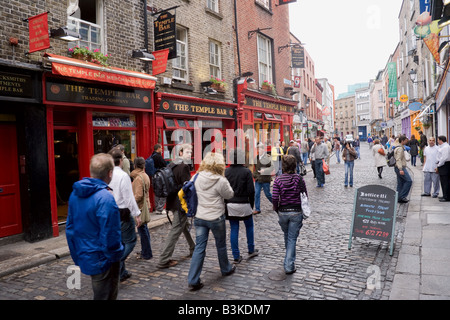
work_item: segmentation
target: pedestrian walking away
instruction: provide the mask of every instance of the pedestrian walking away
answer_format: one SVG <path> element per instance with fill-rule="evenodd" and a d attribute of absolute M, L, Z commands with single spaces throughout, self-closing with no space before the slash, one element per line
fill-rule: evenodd
<path fill-rule="evenodd" d="M 378 176 L 381 180 L 382 179 L 382 175 L 383 169 L 387 164 L 386 159 L 386 154 L 384 146 L 380 144 L 380 140 L 376 139 L 375 141 L 374 139 L 374 145 L 372 149 L 372 154 L 374 158 L 375 166 L 377 168 Z"/>
<path fill-rule="evenodd" d="M 357 158 L 360 159 L 361 159 L 360 150 L 360 141 L 359 136 L 357 136 L 352 143 L 352 145 L 355 149 L 357 153 Z"/>
<path fill-rule="evenodd" d="M 296 171 L 298 175 L 300 172 L 300 163 L 302 163 L 302 159 L 300 151 L 297 143 L 293 140 L 291 140 L 290 143 L 290 145 L 288 149 L 287 154 L 292 155 L 294 156 L 297 162 L 297 163 Z"/>
<path fill-rule="evenodd" d="M 419 154 L 422 164 L 424 163 L 424 155 L 423 153 L 426 146 L 428 146 L 427 140 L 427 136 L 421 131 L 419 131 L 419 148 L 420 146 Z"/>
<path fill-rule="evenodd" d="M 209 152 L 202 161 L 198 171 L 198 176 L 195 182 L 195 187 L 198 199 L 197 212 L 194 221 L 196 236 L 196 242 L 195 249 L 193 254 L 188 275 L 188 283 L 191 290 L 198 290 L 203 287 L 200 276 L 202 271 L 205 256 L 209 233 L 211 231 L 214 237 L 221 274 L 226 277 L 235 271 L 236 266 L 229 262 L 227 254 L 226 238 L 225 209 L 224 199 L 230 199 L 234 196 L 234 192 L 230 184 L 224 175 L 225 171 L 225 162 L 222 154 Z"/>
<path fill-rule="evenodd" d="M 329 154 L 328 147 L 324 144 L 322 142 L 320 137 L 316 137 L 316 141 L 312 148 L 311 149 L 311 153 L 315 154 L 314 155 L 315 170 L 315 174 L 317 181 L 317 187 L 321 188 L 324 187 L 325 181 L 325 176 L 323 168 L 323 162 L 327 158 Z"/>
<path fill-rule="evenodd" d="M 112 190 L 114 198 L 121 214 L 121 224 L 122 242 L 124 246 L 124 250 L 120 264 L 120 281 L 124 281 L 132 276 L 131 272 L 126 270 L 125 261 L 133 250 L 137 241 L 135 227 L 140 227 L 141 223 L 140 217 L 141 213 L 137 204 L 133 193 L 131 179 L 129 175 L 122 170 L 123 159 L 121 151 L 117 148 L 113 148 L 110 152 L 113 158 L 115 167 L 113 176 L 109 186 Z"/>
<path fill-rule="evenodd" d="M 301 154 L 303 163 L 306 167 L 308 160 L 309 150 L 310 150 L 309 146 L 308 141 L 304 140 L 302 141 L 301 142 Z"/>
<path fill-rule="evenodd" d="M 153 257 L 151 246 L 151 239 L 147 224 L 150 222 L 150 204 L 149 200 L 150 180 L 149 176 L 145 172 L 145 159 L 142 157 L 135 157 L 134 164 L 135 169 L 131 172 L 130 176 L 133 180 L 132 187 L 136 202 L 141 212 L 140 219 L 141 217 L 141 225 L 137 229 L 140 237 L 141 251 L 138 255 L 138 258 L 148 260 Z"/>
<path fill-rule="evenodd" d="M 177 265 L 177 261 L 171 259 L 177 242 L 182 232 L 189 244 L 189 253 L 188 257 L 191 257 L 195 247 L 195 243 L 189 231 L 189 226 L 187 217 L 184 211 L 181 207 L 180 201 L 178 197 L 178 189 L 177 191 L 169 195 L 166 200 L 166 210 L 172 211 L 173 217 L 171 228 L 166 238 L 157 267 L 160 268 L 167 268 Z M 185 181 L 189 181 L 191 177 L 189 163 L 191 162 L 192 148 L 191 144 L 184 144 L 178 149 L 177 158 L 173 161 L 172 170 L 176 184 L 181 188 Z"/>
<path fill-rule="evenodd" d="M 406 136 L 402 135 L 398 139 L 394 144 L 394 155 L 396 162 L 394 169 L 397 176 L 397 181 L 398 203 L 406 203 L 410 201 L 407 198 L 412 185 L 412 180 L 407 170 L 407 162 L 406 162 L 404 146 L 407 144 L 408 140 Z"/>
<path fill-rule="evenodd" d="M 245 152 L 241 149 L 236 149 L 231 151 L 229 159 L 233 159 L 233 163 L 225 171 L 225 176 L 229 182 L 234 192 L 233 198 L 226 200 L 226 216 L 230 224 L 230 238 L 232 253 L 234 259 L 234 263 L 240 263 L 242 259 L 239 248 L 239 241 L 238 243 L 240 221 L 243 221 L 246 230 L 248 258 L 258 255 L 258 251 L 255 247 L 254 238 L 254 227 L 252 211 L 254 206 L 255 190 L 252 174 L 250 170 L 242 165 L 245 161 Z"/>
<path fill-rule="evenodd" d="M 276 142 L 274 147 L 272 147 L 271 153 L 272 161 L 275 166 L 275 171 L 277 176 L 281 174 L 282 174 L 281 158 L 284 154 L 283 148 L 280 146 L 280 142 Z"/>
<path fill-rule="evenodd" d="M 163 151 L 161 144 L 157 144 L 154 146 L 154 150 L 151 156 L 150 156 L 153 161 L 154 170 L 156 171 L 157 170 L 166 167 L 166 163 L 162 156 L 162 149 Z M 164 214 L 166 214 L 166 209 L 164 209 L 164 207 L 166 203 L 166 198 L 162 197 L 158 197 L 155 193 L 154 197 L 155 205 L 155 214 L 159 215 Z"/>
<path fill-rule="evenodd" d="M 450 147 L 445 136 L 439 136 L 438 141 L 439 147 L 437 163 L 437 172 L 439 173 L 441 186 L 443 195 L 439 201 L 443 202 L 450 201 Z"/>
<path fill-rule="evenodd" d="M 345 167 L 345 174 L 344 187 L 348 186 L 353 187 L 353 178 L 354 160 L 357 159 L 357 154 L 356 150 L 352 147 L 350 142 L 346 141 L 344 146 L 344 150 L 342 152 L 342 157 L 344 161 Z"/>
<path fill-rule="evenodd" d="M 340 142 L 336 136 L 334 139 L 333 149 L 336 155 L 337 163 L 338 164 L 340 164 L 340 154 L 341 146 Z"/>
<path fill-rule="evenodd" d="M 261 213 L 260 203 L 261 191 L 262 189 L 266 197 L 272 204 L 272 195 L 270 191 L 270 186 L 272 175 L 274 172 L 274 168 L 272 164 L 271 159 L 267 154 L 265 145 L 259 142 L 258 149 L 257 162 L 254 169 L 253 176 L 255 180 L 255 204 L 253 214 L 257 214 Z"/>
<path fill-rule="evenodd" d="M 121 230 L 119 209 L 108 185 L 113 177 L 114 165 L 112 157 L 108 154 L 100 153 L 92 157 L 90 163 L 90 178 L 84 178 L 74 184 L 69 203 L 68 215 L 66 223 L 66 237 L 71 256 L 74 262 L 84 274 L 91 276 L 93 295 L 94 300 L 117 300 L 119 281 L 120 262 L 124 248 L 121 241 Z"/>
<path fill-rule="evenodd" d="M 295 262 L 296 258 L 296 246 L 298 237 L 303 224 L 303 218 L 301 206 L 301 193 L 307 194 L 306 186 L 302 177 L 296 173 L 296 162 L 294 157 L 288 155 L 283 157 L 282 163 L 283 167 L 283 174 L 275 179 L 273 186 L 273 210 L 278 214 L 279 224 L 283 232 L 285 247 L 286 251 L 284 261 L 284 269 L 286 274 L 293 274 L 296 270 Z"/>
<path fill-rule="evenodd" d="M 414 135 L 411 135 L 411 139 L 409 140 L 408 145 L 410 147 L 411 163 L 412 166 L 416 166 L 416 159 L 419 153 L 419 143 L 417 139 L 416 139 Z"/>
<path fill-rule="evenodd" d="M 433 198 L 437 198 L 439 194 L 440 190 L 440 177 L 437 171 L 437 166 L 438 162 L 437 160 L 439 148 L 436 144 L 435 138 L 431 137 L 429 140 L 429 145 L 424 148 L 423 155 L 423 163 L 424 185 L 424 190 L 421 196 L 432 196 Z M 432 185 L 433 187 L 433 194 L 431 195 Z"/>

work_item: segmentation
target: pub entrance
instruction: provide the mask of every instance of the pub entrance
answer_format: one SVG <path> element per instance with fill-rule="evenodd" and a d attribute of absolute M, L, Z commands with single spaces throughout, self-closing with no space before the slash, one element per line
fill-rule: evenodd
<path fill-rule="evenodd" d="M 54 145 L 55 167 L 56 187 L 58 223 L 63 223 L 66 221 L 68 212 L 68 202 L 72 189 L 73 184 L 80 179 L 78 159 L 78 135 L 76 129 L 70 128 L 68 129 L 62 129 L 54 130 Z"/>

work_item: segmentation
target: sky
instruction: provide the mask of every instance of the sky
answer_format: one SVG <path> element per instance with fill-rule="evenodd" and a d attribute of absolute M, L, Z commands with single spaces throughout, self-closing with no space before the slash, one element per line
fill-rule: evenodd
<path fill-rule="evenodd" d="M 315 78 L 327 78 L 330 83 L 335 86 L 335 98 L 341 93 L 347 92 L 347 86 L 357 83 L 368 82 L 376 77 L 377 73 L 385 68 L 390 55 L 394 53 L 399 40 L 399 25 L 398 18 L 403 0 L 297 0 L 296 3 L 289 4 L 290 18 L 290 30 L 305 46 L 315 65 Z"/>

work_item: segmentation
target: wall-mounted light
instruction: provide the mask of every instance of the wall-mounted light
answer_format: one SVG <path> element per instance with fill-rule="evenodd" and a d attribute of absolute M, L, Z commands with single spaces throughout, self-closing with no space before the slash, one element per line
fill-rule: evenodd
<path fill-rule="evenodd" d="M 132 58 L 136 58 L 140 59 L 144 61 L 151 61 L 155 60 L 155 59 L 154 55 L 148 52 L 147 49 L 137 49 L 132 51 Z"/>
<path fill-rule="evenodd" d="M 66 27 L 61 27 L 57 29 L 51 29 L 50 32 L 50 37 L 60 39 L 66 41 L 76 41 L 81 39 L 81 38 L 80 34 L 72 30 L 70 30 Z"/>
<path fill-rule="evenodd" d="M 205 94 L 209 94 L 212 95 L 217 94 L 217 91 L 215 89 L 211 88 L 211 85 L 214 84 L 210 81 L 205 81 L 207 82 L 201 82 L 200 84 L 203 89 Z"/>

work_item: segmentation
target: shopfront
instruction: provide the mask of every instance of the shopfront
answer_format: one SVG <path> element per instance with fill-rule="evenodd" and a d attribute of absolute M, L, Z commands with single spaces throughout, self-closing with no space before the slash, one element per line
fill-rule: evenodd
<path fill-rule="evenodd" d="M 179 146 L 183 144 L 191 144 L 193 147 L 193 152 L 191 164 L 191 171 L 196 171 L 198 168 L 204 155 L 209 151 L 216 152 L 222 152 L 226 157 L 227 147 L 227 135 L 235 131 L 235 123 L 236 105 L 229 103 L 173 94 L 161 93 L 157 93 L 156 96 L 156 142 L 162 145 L 164 159 L 169 162 L 176 158 Z"/>
<path fill-rule="evenodd" d="M 125 146 L 125 154 L 131 161 L 137 156 L 148 157 L 151 153 L 154 141 L 153 91 L 156 79 L 149 75 L 120 69 L 110 68 L 104 70 L 90 69 L 92 64 L 88 63 L 81 64 L 73 59 L 64 58 L 52 61 L 52 72 L 43 73 L 43 101 L 46 106 L 49 173 L 53 232 L 56 237 L 58 224 L 64 223 L 67 217 L 68 203 L 73 183 L 84 177 L 89 177 L 89 160 L 96 153 L 106 153 L 120 143 Z"/>
<path fill-rule="evenodd" d="M 251 91 L 245 91 L 245 101 L 242 120 L 243 128 L 245 135 L 245 140 L 246 160 L 250 162 L 249 157 L 256 155 L 256 145 L 261 142 L 266 145 L 269 153 L 272 147 L 279 141 L 285 141 L 287 146 L 293 137 L 294 108 L 299 102 L 285 99 L 275 99 L 266 95 Z"/>
<path fill-rule="evenodd" d="M 25 240 L 32 242 L 47 238 L 52 236 L 48 175 L 45 107 L 42 105 L 41 90 L 41 69 L 33 65 L 23 64 L 19 67 L 4 63 L 0 65 L 0 134 L 3 139 L 0 176 L 0 238 L 23 234 Z"/>

